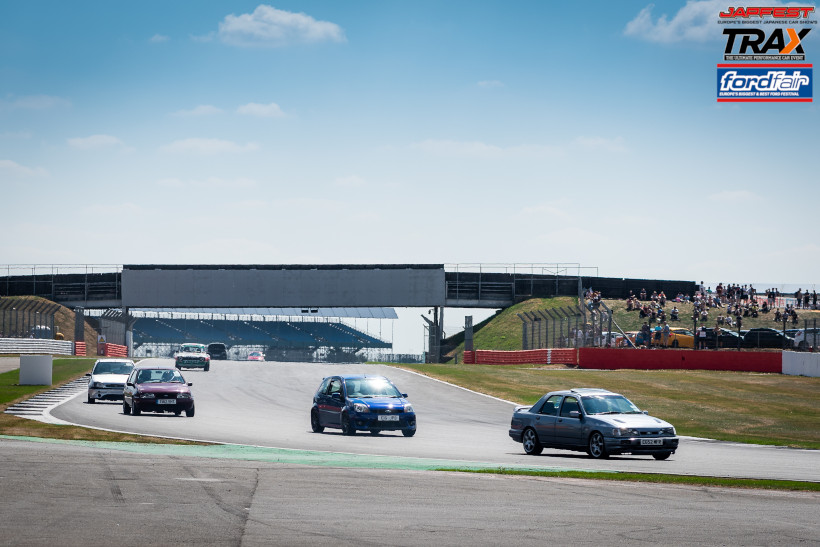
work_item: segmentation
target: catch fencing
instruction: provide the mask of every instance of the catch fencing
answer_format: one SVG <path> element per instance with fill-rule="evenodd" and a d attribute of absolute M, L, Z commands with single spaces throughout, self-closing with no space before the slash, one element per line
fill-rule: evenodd
<path fill-rule="evenodd" d="M 582 305 L 559 307 L 516 314 L 522 322 L 522 350 L 529 350 L 545 348 L 561 348 L 604 347 L 611 343 L 612 311 L 601 301 Z"/>
<path fill-rule="evenodd" d="M 13 298 L 1 298 L 0 303 L 0 337 L 11 338 L 53 339 L 57 333 L 55 327 L 55 314 L 60 305 L 37 299 Z"/>

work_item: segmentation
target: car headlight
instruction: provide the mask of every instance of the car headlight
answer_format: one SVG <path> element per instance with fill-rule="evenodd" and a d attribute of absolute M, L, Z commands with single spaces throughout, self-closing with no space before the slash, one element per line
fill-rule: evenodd
<path fill-rule="evenodd" d="M 412 404 L 409 404 L 409 403 L 404 406 L 404 412 L 407 413 L 413 413 L 414 411 Z"/>
<path fill-rule="evenodd" d="M 177 394 L 177 396 L 178 399 L 187 399 L 191 397 L 192 396 L 188 393 L 181 393 Z"/>
<path fill-rule="evenodd" d="M 96 382 L 91 382 L 89 385 L 90 388 L 97 388 L 101 387 L 100 383 Z"/>
<path fill-rule="evenodd" d="M 140 393 L 140 397 L 143 398 L 155 398 L 155 394 L 153 393 Z"/>
<path fill-rule="evenodd" d="M 366 404 L 362 403 L 355 403 L 354 402 L 353 407 L 354 412 L 359 413 L 365 413 L 369 411 L 369 407 Z"/>
<path fill-rule="evenodd" d="M 676 435 L 676 431 L 674 427 L 668 427 L 670 428 L 665 428 L 661 430 L 661 433 L 665 435 L 669 435 L 673 436 Z"/>
<path fill-rule="evenodd" d="M 620 437 L 627 437 L 637 435 L 639 434 L 636 430 L 627 428 L 614 428 L 612 431 L 613 436 Z"/>

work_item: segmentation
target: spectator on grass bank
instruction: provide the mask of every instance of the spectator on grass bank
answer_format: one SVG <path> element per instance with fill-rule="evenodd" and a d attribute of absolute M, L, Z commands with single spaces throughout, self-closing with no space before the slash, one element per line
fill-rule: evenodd
<path fill-rule="evenodd" d="M 675 306 L 670 312 L 670 320 L 675 321 L 679 321 L 679 311 L 677 307 Z"/>
<path fill-rule="evenodd" d="M 645 288 L 642 288 L 640 292 L 640 300 L 642 301 L 646 301 L 647 299 L 647 293 Z"/>
<path fill-rule="evenodd" d="M 651 330 L 647 322 L 644 322 L 641 328 L 641 332 L 644 344 L 648 347 L 651 347 Z"/>
<path fill-rule="evenodd" d="M 700 327 L 697 333 L 698 343 L 698 349 L 706 349 L 706 326 L 704 325 Z"/>
<path fill-rule="evenodd" d="M 662 334 L 662 343 L 663 347 L 668 347 L 669 337 L 671 330 L 668 324 L 664 321 L 663 323 Z"/>
<path fill-rule="evenodd" d="M 720 327 L 716 324 L 716 325 L 713 330 L 713 331 L 715 338 L 715 350 L 718 350 L 720 346 L 720 341 L 721 331 Z"/>

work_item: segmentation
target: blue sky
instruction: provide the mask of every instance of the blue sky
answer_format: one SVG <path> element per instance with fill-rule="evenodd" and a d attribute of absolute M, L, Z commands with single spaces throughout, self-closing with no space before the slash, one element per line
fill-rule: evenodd
<path fill-rule="evenodd" d="M 602 276 L 815 284 L 820 260 L 817 230 L 817 104 L 718 104 L 715 99 L 715 68 L 725 46 L 716 23 L 720 2 L 594 2 L 581 5 L 549 2 L 203 2 L 72 2 L 4 1 L 0 13 L 0 264 L 168 263 L 444 263 L 569 262 L 598 267 Z M 813 35 L 803 43 L 810 63 L 818 56 L 818 40 Z"/>

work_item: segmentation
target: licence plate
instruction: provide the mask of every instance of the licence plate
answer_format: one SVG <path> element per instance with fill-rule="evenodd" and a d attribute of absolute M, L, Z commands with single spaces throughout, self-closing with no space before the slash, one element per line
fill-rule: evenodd
<path fill-rule="evenodd" d="M 378 421 L 399 421 L 399 416 L 397 415 L 379 415 L 378 417 Z"/>
<path fill-rule="evenodd" d="M 652 445 L 654 446 L 659 445 L 663 445 L 663 439 L 641 439 L 640 442 L 641 445 Z"/>
<path fill-rule="evenodd" d="M 176 399 L 158 399 L 157 402 L 157 404 L 176 404 Z"/>

